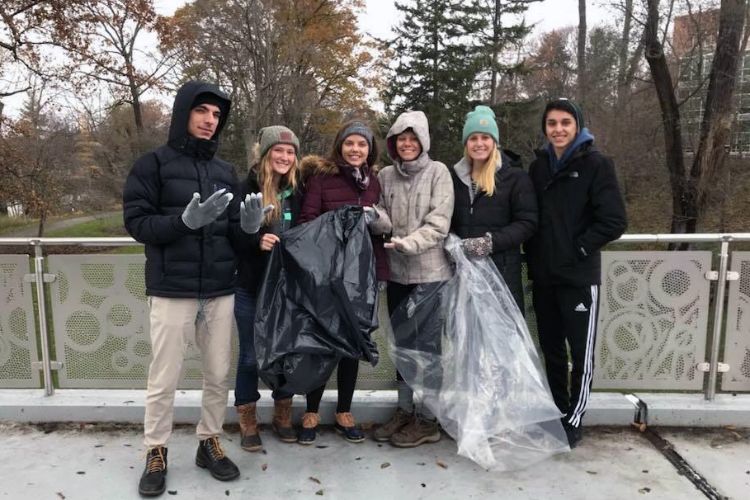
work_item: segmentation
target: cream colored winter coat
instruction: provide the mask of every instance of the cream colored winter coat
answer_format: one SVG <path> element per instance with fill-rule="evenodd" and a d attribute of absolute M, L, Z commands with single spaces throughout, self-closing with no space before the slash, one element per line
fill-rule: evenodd
<path fill-rule="evenodd" d="M 395 164 L 385 167 L 377 176 L 382 188 L 380 202 L 377 206 L 380 218 L 372 223 L 372 231 L 378 233 L 390 233 L 401 240 L 403 248 L 399 251 L 392 249 L 387 250 L 391 273 L 391 280 L 401 284 L 426 283 L 447 280 L 452 276 L 452 268 L 443 248 L 444 239 L 448 236 L 454 204 L 454 187 L 449 170 L 443 163 L 431 160 L 428 155 L 430 142 L 427 118 L 420 110 L 402 113 L 387 133 L 388 153 Z M 411 128 L 422 146 L 422 153 L 415 161 L 402 162 L 396 152 L 396 136 Z"/>

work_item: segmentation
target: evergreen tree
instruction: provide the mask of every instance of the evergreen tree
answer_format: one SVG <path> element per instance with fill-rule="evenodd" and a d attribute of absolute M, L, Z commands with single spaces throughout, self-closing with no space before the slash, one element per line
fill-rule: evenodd
<path fill-rule="evenodd" d="M 461 136 L 464 118 L 469 109 L 471 95 L 477 76 L 486 60 L 482 41 L 478 35 L 488 28 L 488 21 L 477 0 L 412 0 L 407 2 L 395 2 L 404 20 L 394 29 L 396 36 L 389 44 L 395 59 L 389 86 L 386 90 L 383 97 L 392 122 L 399 113 L 410 109 L 423 110 L 429 119 L 432 140 L 431 157 L 450 165 L 459 159 L 462 151 Z"/>

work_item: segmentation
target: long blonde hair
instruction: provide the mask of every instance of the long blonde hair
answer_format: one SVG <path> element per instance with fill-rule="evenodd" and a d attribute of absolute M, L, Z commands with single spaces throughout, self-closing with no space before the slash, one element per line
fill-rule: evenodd
<path fill-rule="evenodd" d="M 296 155 L 293 163 L 288 172 L 278 179 L 278 182 L 274 182 L 274 173 L 271 164 L 271 157 L 272 146 L 260 160 L 256 166 L 256 170 L 257 178 L 263 198 L 264 205 L 273 204 L 275 208 L 267 213 L 264 218 L 264 226 L 280 220 L 281 216 L 280 204 L 278 199 L 279 191 L 279 186 L 284 185 L 286 189 L 290 189 L 293 191 L 297 190 L 299 171 L 299 161 Z M 260 144 L 256 144 L 254 153 L 257 158 L 260 150 Z"/>
<path fill-rule="evenodd" d="M 493 142 L 493 149 L 485 163 L 480 166 L 477 176 L 473 176 L 473 160 L 470 158 L 467 146 L 464 149 L 464 156 L 471 167 L 472 177 L 476 179 L 476 185 L 485 192 L 487 196 L 491 196 L 494 194 L 495 186 L 495 174 L 497 166 L 502 164 L 502 157 L 496 143 Z"/>

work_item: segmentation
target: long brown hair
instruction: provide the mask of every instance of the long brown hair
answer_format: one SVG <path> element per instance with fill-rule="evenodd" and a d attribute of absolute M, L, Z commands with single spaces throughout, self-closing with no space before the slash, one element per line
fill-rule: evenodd
<path fill-rule="evenodd" d="M 275 176 L 271 164 L 271 152 L 275 145 L 268 149 L 266 153 L 255 166 L 256 173 L 259 187 L 263 197 L 264 205 L 273 204 L 275 208 L 267 213 L 264 218 L 264 224 L 267 225 L 279 220 L 281 217 L 280 205 L 277 199 L 280 192 L 279 186 L 283 186 L 294 191 L 297 189 L 299 173 L 299 160 L 296 156 L 292 165 L 287 173 L 278 178 L 278 182 L 274 182 Z M 260 148 L 260 144 L 255 144 L 255 157 L 259 154 Z"/>

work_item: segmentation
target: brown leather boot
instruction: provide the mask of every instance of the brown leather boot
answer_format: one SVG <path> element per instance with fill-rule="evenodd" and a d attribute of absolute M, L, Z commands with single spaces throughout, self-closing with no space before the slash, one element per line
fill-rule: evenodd
<path fill-rule="evenodd" d="M 293 443 L 297 441 L 297 435 L 292 425 L 292 397 L 284 399 L 274 400 L 274 413 L 272 423 L 272 427 L 282 442 Z"/>
<path fill-rule="evenodd" d="M 238 413 L 241 435 L 241 448 L 246 451 L 255 452 L 262 449 L 262 444 L 258 429 L 256 413 L 256 403 L 249 403 L 235 407 Z"/>

